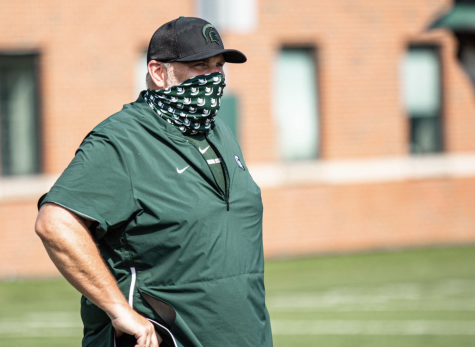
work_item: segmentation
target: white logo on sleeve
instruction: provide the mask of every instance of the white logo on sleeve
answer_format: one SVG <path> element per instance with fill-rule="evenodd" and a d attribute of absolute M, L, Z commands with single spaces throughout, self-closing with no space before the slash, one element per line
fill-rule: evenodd
<path fill-rule="evenodd" d="M 176 168 L 176 169 L 179 175 L 180 174 L 181 174 L 188 168 L 190 167 L 188 166 L 184 168 L 180 170 L 181 169 Z"/>
<path fill-rule="evenodd" d="M 201 154 L 205 154 L 207 150 L 208 150 L 210 146 L 206 147 L 205 149 L 201 149 L 199 146 L 199 152 L 200 150 Z"/>

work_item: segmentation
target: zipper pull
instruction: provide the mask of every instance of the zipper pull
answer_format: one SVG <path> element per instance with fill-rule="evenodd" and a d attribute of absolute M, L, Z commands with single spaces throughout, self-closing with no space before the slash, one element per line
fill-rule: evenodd
<path fill-rule="evenodd" d="M 227 207 L 227 211 L 229 211 L 230 207 L 229 206 L 229 200 L 226 200 Z"/>

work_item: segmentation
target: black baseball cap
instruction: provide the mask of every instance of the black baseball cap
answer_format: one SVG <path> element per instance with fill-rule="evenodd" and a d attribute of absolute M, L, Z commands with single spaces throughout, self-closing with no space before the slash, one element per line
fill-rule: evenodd
<path fill-rule="evenodd" d="M 219 54 L 223 54 L 225 61 L 231 63 L 243 63 L 247 61 L 246 57 L 242 52 L 232 49 L 225 49 L 219 33 L 213 25 L 206 21 L 200 18 L 182 16 L 163 25 L 155 31 L 150 41 L 147 54 L 147 63 L 152 60 L 156 60 L 162 62 L 188 62 L 206 59 Z"/>

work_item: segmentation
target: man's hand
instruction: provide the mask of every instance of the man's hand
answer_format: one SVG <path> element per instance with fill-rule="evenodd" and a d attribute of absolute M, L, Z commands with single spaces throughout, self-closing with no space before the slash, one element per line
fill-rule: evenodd
<path fill-rule="evenodd" d="M 46 203 L 40 209 L 35 228 L 53 262 L 65 278 L 80 292 L 92 302 L 105 311 L 112 321 L 114 327 L 119 335 L 125 333 L 135 336 L 137 343 L 136 347 L 158 347 L 162 339 L 158 337 L 152 323 L 131 308 L 118 286 L 116 281 L 105 264 L 88 230 L 88 222 L 75 214 L 56 204 Z"/>
<path fill-rule="evenodd" d="M 124 333 L 135 336 L 137 343 L 136 347 L 158 347 L 162 341 L 162 339 L 156 332 L 152 323 L 131 309 L 129 310 L 122 310 L 125 311 L 116 317 L 111 317 L 113 325 L 116 330 L 115 336 L 117 338 L 123 335 Z"/>

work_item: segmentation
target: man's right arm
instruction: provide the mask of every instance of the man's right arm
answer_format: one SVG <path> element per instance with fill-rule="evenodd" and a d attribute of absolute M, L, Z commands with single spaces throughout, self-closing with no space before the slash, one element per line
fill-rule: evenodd
<path fill-rule="evenodd" d="M 111 319 L 118 336 L 124 333 L 136 336 L 138 346 L 157 347 L 161 341 L 155 332 L 153 325 L 145 318 L 137 313 L 129 306 L 116 281 L 105 264 L 89 232 L 86 221 L 63 207 L 52 203 L 45 203 L 40 209 L 35 227 L 36 232 L 41 239 L 51 259 L 63 276 L 80 292 L 87 298 L 107 313 Z"/>

